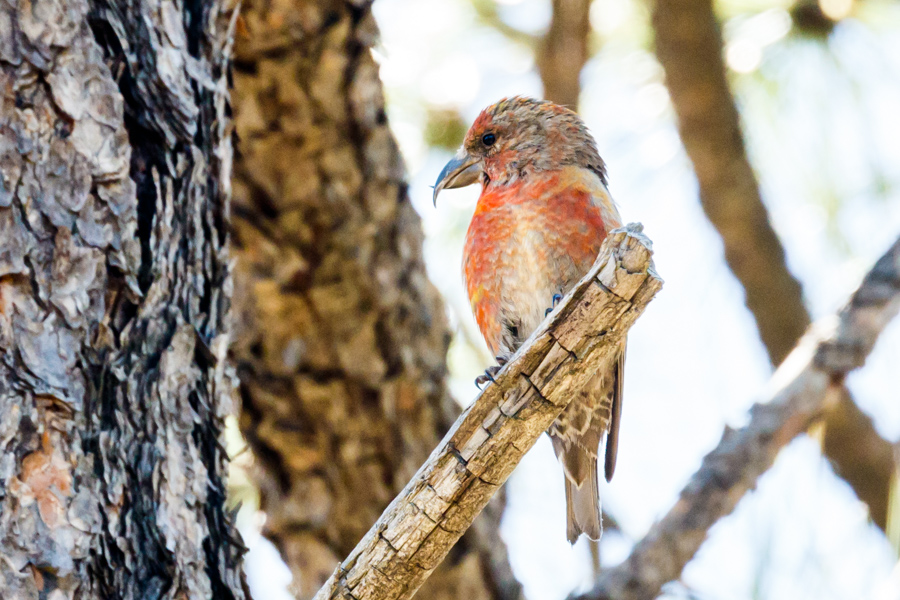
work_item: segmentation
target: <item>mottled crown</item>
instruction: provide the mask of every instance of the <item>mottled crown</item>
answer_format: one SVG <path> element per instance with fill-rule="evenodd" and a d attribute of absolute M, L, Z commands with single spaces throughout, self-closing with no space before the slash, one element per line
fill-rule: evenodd
<path fill-rule="evenodd" d="M 581 118 L 571 110 L 547 101 L 518 96 L 511 98 L 505 98 L 483 110 L 473 123 L 465 138 L 464 147 L 470 155 L 484 157 L 486 173 L 512 180 L 524 170 L 539 171 L 557 170 L 568 165 L 580 166 L 594 171 L 605 185 L 607 181 L 605 165 L 599 154 L 595 141 Z M 491 144 L 486 144 L 492 134 L 495 138 Z"/>

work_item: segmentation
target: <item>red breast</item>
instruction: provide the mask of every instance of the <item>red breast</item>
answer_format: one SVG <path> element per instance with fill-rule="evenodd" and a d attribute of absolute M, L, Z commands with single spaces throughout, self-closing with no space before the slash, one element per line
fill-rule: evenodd
<path fill-rule="evenodd" d="M 466 285 L 475 318 L 492 352 L 499 354 L 510 349 L 502 347 L 503 327 L 524 327 L 526 335 L 540 323 L 554 293 L 563 293 L 589 269 L 608 230 L 620 226 L 619 216 L 605 187 L 595 173 L 577 166 L 567 166 L 560 170 L 531 173 L 506 185 L 488 185 L 483 189 L 466 236 L 463 266 Z"/>

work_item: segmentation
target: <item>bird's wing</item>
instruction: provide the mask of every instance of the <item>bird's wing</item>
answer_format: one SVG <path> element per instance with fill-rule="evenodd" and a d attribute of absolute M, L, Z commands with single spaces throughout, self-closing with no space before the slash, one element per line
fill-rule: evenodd
<path fill-rule="evenodd" d="M 610 419 L 605 451 L 605 477 L 607 481 L 611 481 L 615 470 L 616 464 L 619 432 L 623 399 L 624 373 L 626 345 L 623 341 L 614 371 L 614 382 L 612 388 L 612 401 Z"/>

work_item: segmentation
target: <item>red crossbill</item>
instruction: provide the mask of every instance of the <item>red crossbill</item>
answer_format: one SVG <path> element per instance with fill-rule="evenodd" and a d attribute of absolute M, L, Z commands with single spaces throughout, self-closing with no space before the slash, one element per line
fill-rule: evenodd
<path fill-rule="evenodd" d="M 483 110 L 469 130 L 459 151 L 440 173 L 434 189 L 434 200 L 442 189 L 455 188 L 481 182 L 482 190 L 466 236 L 463 261 L 465 283 L 474 315 L 489 348 L 503 364 L 542 322 L 551 304 L 555 304 L 591 267 L 608 232 L 622 224 L 607 188 L 606 169 L 591 135 L 577 113 L 549 102 L 517 97 L 503 100 Z M 621 409 L 625 343 L 613 372 L 598 372 L 548 430 L 556 454 L 564 469 L 567 506 L 567 539 L 573 544 L 582 532 L 595 541 L 602 534 L 597 475 L 599 446 L 606 435 L 605 476 L 610 480 L 615 467 Z M 480 380 L 490 379 L 498 367 L 492 367 Z"/>

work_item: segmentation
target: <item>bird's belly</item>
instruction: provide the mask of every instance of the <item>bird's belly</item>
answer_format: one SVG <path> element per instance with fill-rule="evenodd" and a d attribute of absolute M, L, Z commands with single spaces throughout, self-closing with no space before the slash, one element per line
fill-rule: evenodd
<path fill-rule="evenodd" d="M 590 265 L 600 241 L 586 249 L 582 256 L 574 256 L 565 242 L 568 238 L 566 230 L 527 222 L 507 229 L 507 235 L 497 235 L 497 230 L 485 242 L 468 253 L 466 271 L 467 284 L 479 324 L 491 349 L 498 354 L 513 353 L 541 323 L 556 294 L 564 295 L 580 278 Z"/>
<path fill-rule="evenodd" d="M 501 320 L 509 331 L 504 342 L 507 351 L 514 351 L 542 322 L 555 294 L 564 294 L 578 278 L 578 273 L 570 258 L 548 243 L 541 232 L 532 230 L 522 235 L 509 249 L 508 258 L 500 269 L 502 273 L 499 309 Z"/>
<path fill-rule="evenodd" d="M 572 181 L 560 175 L 556 187 L 544 190 L 545 185 L 534 183 L 531 187 L 504 189 L 483 193 L 467 232 L 463 266 L 468 294 L 480 329 L 492 351 L 505 354 L 515 351 L 543 320 L 555 294 L 565 294 L 593 264 L 607 230 L 604 211 L 610 212 L 613 227 L 619 223 L 611 202 L 595 201 L 594 196 L 608 199 L 604 188 L 596 193 L 571 185 Z"/>

